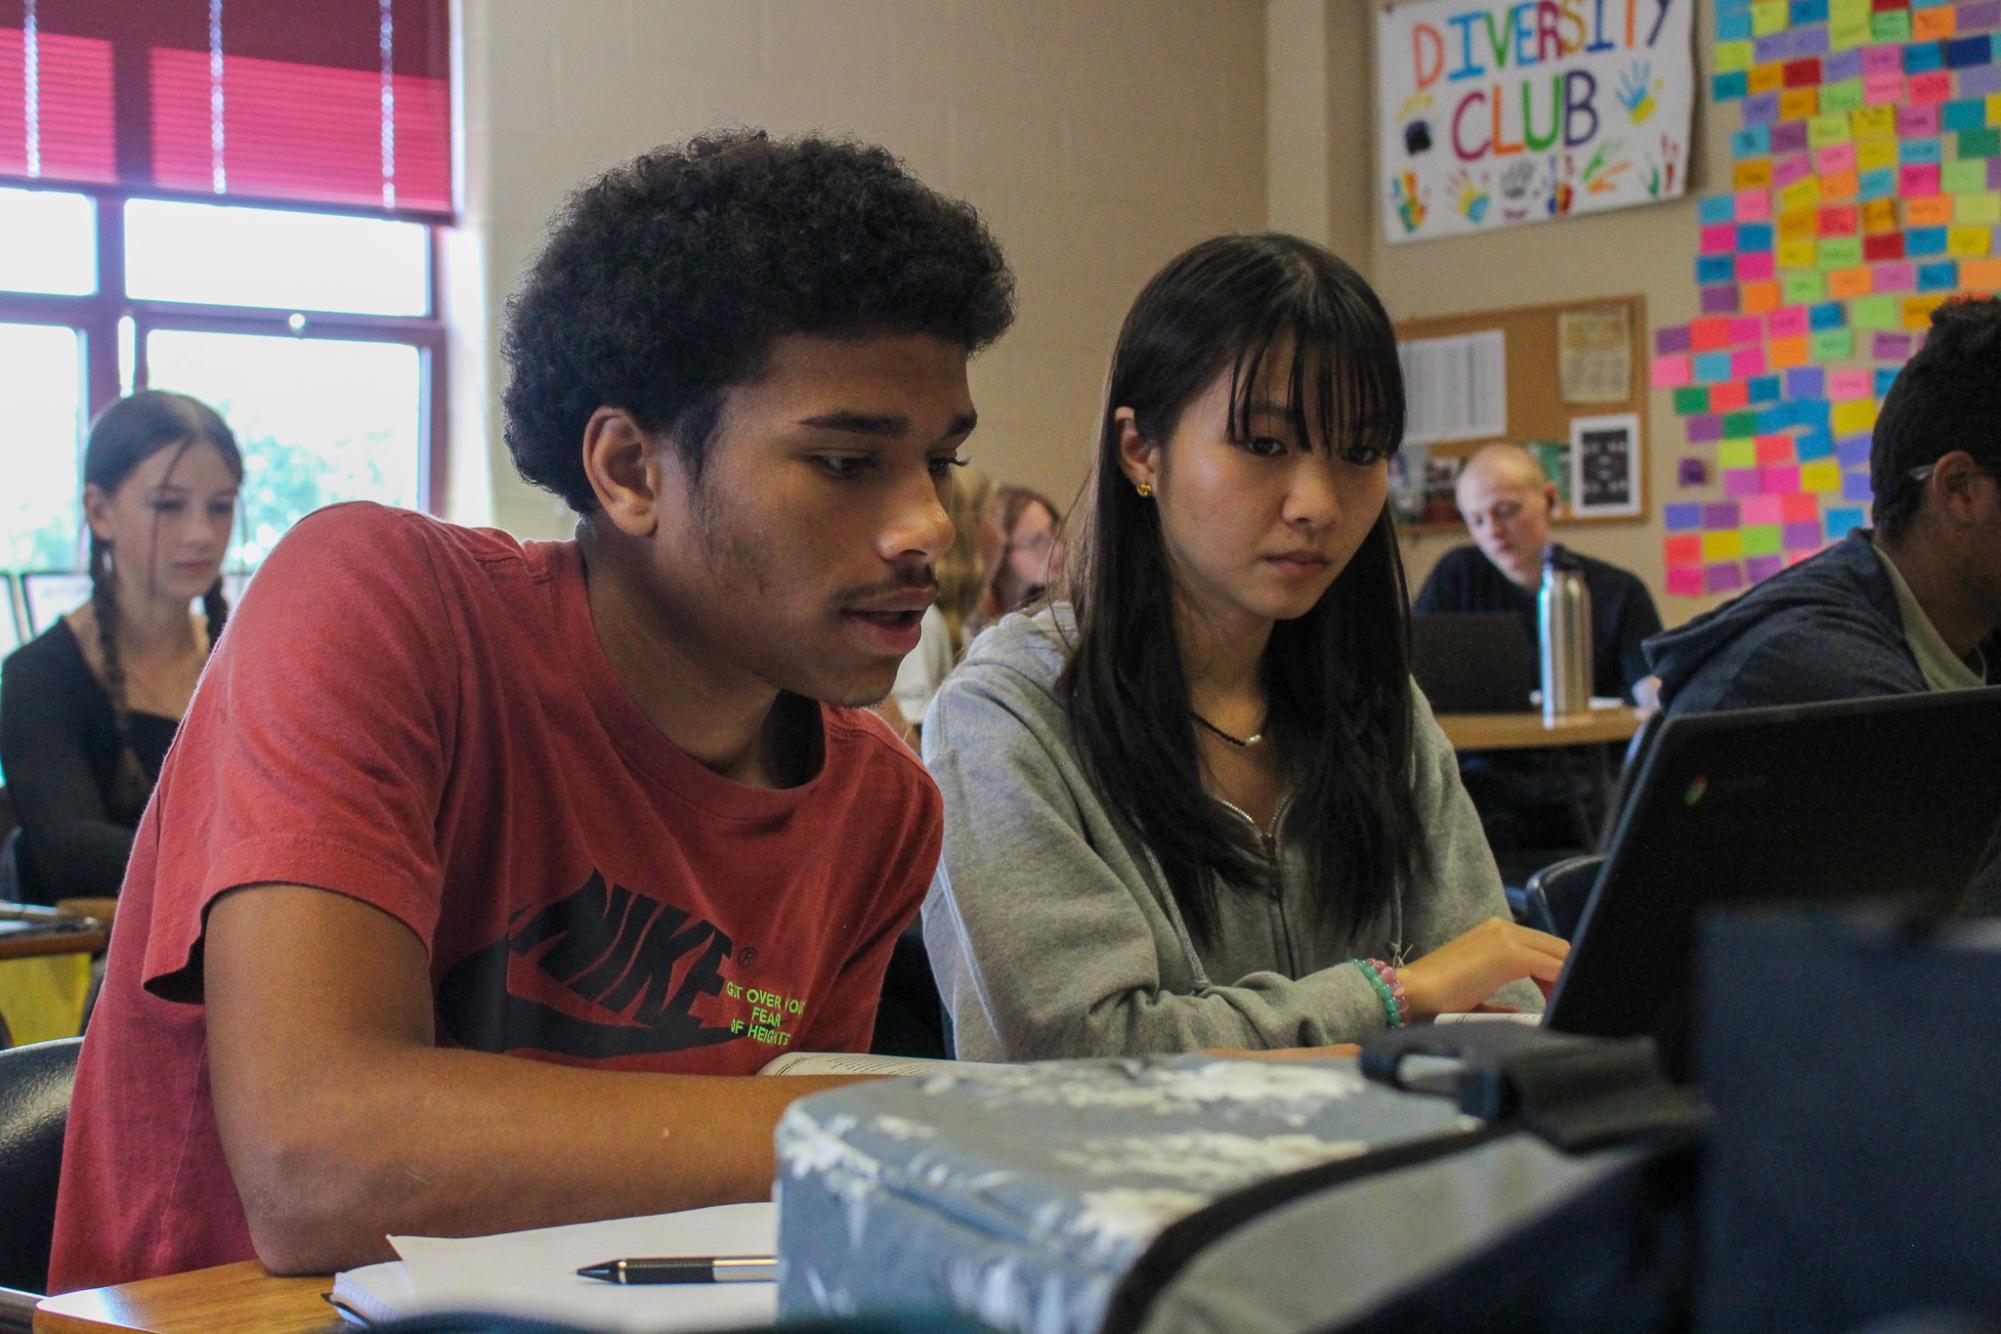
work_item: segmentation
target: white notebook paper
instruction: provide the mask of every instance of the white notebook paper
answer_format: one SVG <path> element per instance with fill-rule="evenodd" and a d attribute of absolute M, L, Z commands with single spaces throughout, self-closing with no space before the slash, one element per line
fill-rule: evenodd
<path fill-rule="evenodd" d="M 576 1269 L 609 1260 L 634 1257 L 776 1254 L 776 1205 L 761 1202 L 564 1226 L 475 1238 L 389 1237 L 401 1260 L 342 1272 L 335 1277 L 332 1300 L 367 1323 L 441 1311 L 481 1311 L 575 1323 L 609 1330 L 664 1331 L 772 1323 L 777 1315 L 776 1283 L 623 1286 L 576 1276 Z"/>

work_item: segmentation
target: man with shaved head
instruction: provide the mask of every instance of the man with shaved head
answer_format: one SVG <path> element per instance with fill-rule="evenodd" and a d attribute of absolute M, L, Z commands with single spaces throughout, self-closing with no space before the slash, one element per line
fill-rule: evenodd
<path fill-rule="evenodd" d="M 1537 640 L 1537 595 L 1558 492 L 1533 453 L 1516 443 L 1498 442 L 1483 446 L 1466 462 L 1456 485 L 1456 503 L 1474 541 L 1443 556 L 1413 602 L 1417 614 L 1513 612 L 1522 620 L 1530 644 Z M 1551 762 L 1550 752 L 1462 754 L 1462 773 L 1504 872 L 1532 869 L 1541 852 L 1570 848 L 1584 841 L 1570 802 L 1568 769 Z M 1649 674 L 1642 643 L 1662 625 L 1645 585 L 1630 572 L 1572 550 L 1589 590 L 1592 615 L 1593 694 L 1642 702 L 1634 691 Z"/>

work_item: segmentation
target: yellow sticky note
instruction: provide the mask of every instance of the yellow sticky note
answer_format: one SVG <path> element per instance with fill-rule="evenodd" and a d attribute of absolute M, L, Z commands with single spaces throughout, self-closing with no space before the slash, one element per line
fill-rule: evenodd
<path fill-rule="evenodd" d="M 1866 140 L 1858 139 L 1856 153 L 1857 169 L 1864 172 L 1895 167 L 1899 161 L 1899 144 L 1894 138 L 1871 138 Z"/>
<path fill-rule="evenodd" d="M 1812 208 L 1796 208 L 1781 211 L 1777 218 L 1777 234 L 1780 240 L 1789 241 L 1815 238 L 1818 217 Z"/>
<path fill-rule="evenodd" d="M 1711 561 L 1738 559 L 1742 556 L 1742 535 L 1740 531 L 1731 530 L 1702 533 L 1702 545 L 1704 560 Z"/>
<path fill-rule="evenodd" d="M 1817 240 L 1810 235 L 1805 237 L 1780 241 L 1776 248 L 1776 262 L 1778 267 L 1786 269 L 1814 269 L 1818 267 L 1819 258 Z"/>
<path fill-rule="evenodd" d="M 2001 126 L 2001 94 L 1990 94 L 1985 99 L 1985 116 L 1986 124 L 1990 127 Z"/>
<path fill-rule="evenodd" d="M 1818 114 L 1820 108 L 1819 89 L 1815 87 L 1785 88 L 1780 94 L 1778 104 L 1778 113 L 1781 120 L 1804 120 L 1812 118 Z"/>
<path fill-rule="evenodd" d="M 1715 50 L 1715 69 L 1723 73 L 1749 71 L 1754 63 L 1754 44 L 1750 41 L 1726 41 L 1717 43 Z"/>
<path fill-rule="evenodd" d="M 1772 177 L 1772 166 L 1770 158 L 1755 158 L 1738 161 L 1733 166 L 1733 189 L 1738 191 L 1769 188 Z"/>
<path fill-rule="evenodd" d="M 1868 201 L 1861 206 L 1861 225 L 1865 234 L 1876 235 L 1897 230 L 1896 206 L 1894 199 L 1883 198 Z"/>
<path fill-rule="evenodd" d="M 1929 328 L 1932 313 L 1946 300 L 1945 293 L 1905 298 L 1901 305 L 1903 326 L 1907 329 L 1920 330 Z"/>
<path fill-rule="evenodd" d="M 1992 238 L 1992 228 L 1987 226 L 1964 226 L 1954 225 L 1947 230 L 1947 254 L 1954 258 L 1982 258 L 1990 253 Z"/>
<path fill-rule="evenodd" d="M 1807 176 L 1793 182 L 1780 190 L 1777 197 L 1780 210 L 1788 210 L 1805 208 L 1810 209 L 1818 205 L 1822 196 L 1819 177 Z"/>
<path fill-rule="evenodd" d="M 1837 437 L 1858 434 L 1872 429 L 1877 415 L 1877 405 L 1872 399 L 1858 399 L 1834 404 L 1831 409 L 1831 428 Z"/>
<path fill-rule="evenodd" d="M 1892 104 L 1859 108 L 1850 113 L 1854 137 L 1858 140 L 1894 138 L 1896 134 L 1895 108 Z"/>
<path fill-rule="evenodd" d="M 1839 461 L 1835 459 L 1822 459 L 1802 464 L 1800 470 L 1801 489 L 1813 493 L 1829 493 L 1838 492 L 1843 488 Z"/>
<path fill-rule="evenodd" d="M 1956 196 L 1954 221 L 1958 224 L 1991 227 L 2001 224 L 2001 194 L 1991 193 Z"/>
<path fill-rule="evenodd" d="M 1717 447 L 1718 467 L 1728 469 L 1752 468 L 1758 466 L 1755 441 L 1748 439 L 1727 439 L 1720 442 Z"/>
<path fill-rule="evenodd" d="M 1754 0 L 1751 7 L 1752 29 L 1754 37 L 1768 36 L 1781 31 L 1791 23 L 1789 0 Z"/>
<path fill-rule="evenodd" d="M 1851 129 L 1848 116 L 1839 112 L 1813 116 L 1808 122 L 1808 141 L 1810 147 L 1819 148 L 1850 141 Z"/>

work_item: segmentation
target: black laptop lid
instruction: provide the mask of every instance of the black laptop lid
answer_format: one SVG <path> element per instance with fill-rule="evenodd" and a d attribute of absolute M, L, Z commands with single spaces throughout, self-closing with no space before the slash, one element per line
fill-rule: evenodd
<path fill-rule="evenodd" d="M 1514 612 L 1421 614 L 1411 617 L 1412 673 L 1435 713 L 1526 712 L 1534 707 L 1530 697 L 1537 687 L 1538 665 L 1536 650 Z"/>
<path fill-rule="evenodd" d="M 2001 687 L 1975 690 L 1674 717 L 1662 724 L 1619 820 L 1545 1019 L 1549 1028 L 1614 1037 L 1654 1033 L 1672 1065 L 1685 1043 L 1693 977 L 1693 938 L 1697 916 L 1706 910 L 1778 903 L 1877 904 L 1928 916 L 1956 913 L 2001 821 Z"/>

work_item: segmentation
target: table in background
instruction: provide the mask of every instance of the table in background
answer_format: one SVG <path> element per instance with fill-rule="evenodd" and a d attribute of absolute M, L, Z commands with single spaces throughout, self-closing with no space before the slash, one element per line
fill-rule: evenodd
<path fill-rule="evenodd" d="M 1643 716 L 1638 709 L 1623 707 L 1600 709 L 1546 723 L 1539 712 L 1477 714 L 1471 713 L 1440 713 L 1436 719 L 1455 750 L 1511 750 L 1625 743 L 1637 733 Z"/>
<path fill-rule="evenodd" d="M 311 1334 L 343 1328 L 339 1316 L 323 1297 L 332 1287 L 327 1276 L 275 1277 L 254 1260 L 103 1288 L 82 1290 L 45 1299 L 37 1309 L 32 1326 L 36 1334 L 109 1334 L 114 1331 L 146 1331 L 152 1334 Z"/>

